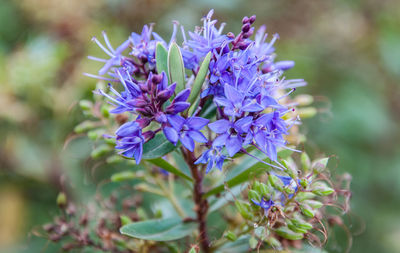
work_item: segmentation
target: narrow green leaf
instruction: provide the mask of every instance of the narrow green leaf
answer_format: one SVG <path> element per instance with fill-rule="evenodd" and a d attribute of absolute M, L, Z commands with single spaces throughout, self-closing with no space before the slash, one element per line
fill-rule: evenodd
<path fill-rule="evenodd" d="M 195 103 L 194 102 L 199 95 L 205 79 L 208 72 L 208 69 L 211 57 L 211 52 L 209 52 L 206 56 L 200 67 L 195 80 L 194 81 L 188 101 L 191 105 L 191 107 L 194 107 Z"/>
<path fill-rule="evenodd" d="M 191 177 L 185 174 L 163 159 L 161 158 L 157 158 L 155 159 L 151 159 L 147 161 L 169 172 L 186 179 L 189 181 L 193 181 Z"/>
<path fill-rule="evenodd" d="M 153 159 L 161 157 L 165 155 L 170 152 L 176 148 L 172 143 L 168 141 L 162 133 L 159 133 L 152 139 L 143 145 L 143 153 L 142 158 L 147 160 L 148 159 Z"/>
<path fill-rule="evenodd" d="M 181 52 L 177 44 L 176 43 L 172 43 L 169 50 L 168 55 L 168 67 L 169 75 L 171 82 L 176 82 L 177 86 L 175 92 L 178 93 L 185 88 L 185 76 L 183 60 Z"/>
<path fill-rule="evenodd" d="M 160 75 L 163 71 L 168 75 L 168 52 L 166 48 L 159 42 L 158 42 L 156 46 L 156 65 L 157 71 Z M 168 77 L 170 80 L 169 76 Z"/>
<path fill-rule="evenodd" d="M 169 218 L 165 219 L 149 220 L 145 221 L 132 223 L 124 226 L 120 229 L 120 232 L 125 235 L 132 237 L 146 240 L 159 241 L 169 241 L 179 239 L 184 237 L 190 234 L 197 227 L 196 223 L 190 222 L 185 223 L 178 218 Z"/>
<path fill-rule="evenodd" d="M 250 175 L 252 174 L 256 175 L 264 171 L 269 170 L 270 166 L 258 161 L 254 158 L 248 157 L 242 161 L 228 172 L 224 183 L 217 186 L 208 191 L 205 195 L 206 198 L 212 195 L 217 194 L 223 191 L 226 183 L 228 187 L 233 187 L 242 183 L 248 180 Z"/>

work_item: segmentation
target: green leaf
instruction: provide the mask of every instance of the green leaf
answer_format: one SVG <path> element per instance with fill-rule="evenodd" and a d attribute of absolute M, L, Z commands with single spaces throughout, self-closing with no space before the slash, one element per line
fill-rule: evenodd
<path fill-rule="evenodd" d="M 168 55 L 168 67 L 169 75 L 171 82 L 176 82 L 177 86 L 176 87 L 175 93 L 178 93 L 184 89 L 185 85 L 185 77 L 184 66 L 181 52 L 177 44 L 176 43 L 172 43 L 169 50 Z"/>
<path fill-rule="evenodd" d="M 154 159 L 151 159 L 147 161 L 167 171 L 183 178 L 184 178 L 189 181 L 193 181 L 191 177 L 185 174 L 163 159 L 162 158 L 158 158 Z"/>
<path fill-rule="evenodd" d="M 238 165 L 231 169 L 229 171 L 226 176 L 225 182 L 213 188 L 207 192 L 204 196 L 208 197 L 212 195 L 217 194 L 223 191 L 226 183 L 230 188 L 240 184 L 247 181 L 252 174 L 256 175 L 271 168 L 269 166 L 257 160 L 257 159 L 250 157 L 246 157 L 244 160 L 240 161 Z M 258 152 L 256 155 L 257 156 Z"/>
<path fill-rule="evenodd" d="M 143 145 L 143 153 L 142 158 L 147 160 L 148 159 L 153 159 L 161 157 L 172 151 L 176 148 L 172 143 L 168 141 L 162 133 L 161 133 L 159 134 L 158 134 L 152 139 Z"/>
<path fill-rule="evenodd" d="M 184 237 L 190 234 L 197 227 L 196 223 L 190 222 L 184 223 L 181 219 L 177 218 L 168 218 L 166 219 L 162 219 L 150 220 L 139 222 L 132 223 L 124 226 L 120 229 L 121 233 L 128 236 L 140 239 L 156 241 L 167 241 L 179 239 Z"/>
<path fill-rule="evenodd" d="M 195 103 L 194 102 L 199 95 L 205 79 L 208 72 L 208 69 L 211 57 L 211 52 L 209 52 L 202 63 L 192 86 L 190 95 L 188 99 L 188 101 L 191 105 L 191 107 L 194 107 Z"/>
<path fill-rule="evenodd" d="M 156 65 L 157 71 L 160 75 L 163 71 L 168 75 L 168 52 L 164 46 L 159 42 L 158 42 L 156 46 Z M 168 78 L 170 79 L 169 75 Z"/>

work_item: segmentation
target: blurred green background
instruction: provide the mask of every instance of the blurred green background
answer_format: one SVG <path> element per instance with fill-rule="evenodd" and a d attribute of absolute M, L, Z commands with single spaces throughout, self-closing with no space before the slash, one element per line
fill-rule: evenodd
<path fill-rule="evenodd" d="M 257 15 L 256 27 L 266 23 L 270 34 L 277 32 L 281 35 L 277 45 L 278 60 L 296 60 L 296 67 L 287 73 L 287 78 L 304 78 L 310 84 L 300 92 L 307 92 L 315 96 L 321 113 L 315 118 L 305 121 L 303 130 L 307 133 L 310 147 L 336 157 L 331 165 L 336 172 L 350 172 L 352 176 L 352 212 L 346 220 L 350 230 L 355 234 L 351 252 L 400 252 L 400 132 L 398 126 L 400 117 L 400 0 L 301 0 L 296 1 L 282 0 L 120 0 L 0 0 L 0 252 L 59 252 L 57 247 L 36 236 L 38 228 L 59 212 L 54 202 L 58 192 L 64 189 L 77 199 L 84 201 L 91 199 L 100 175 L 88 158 L 92 145 L 84 138 L 76 138 L 63 148 L 74 126 L 84 118 L 76 104 L 82 98 L 91 98 L 91 91 L 95 86 L 95 80 L 83 76 L 82 72 L 95 73 L 100 66 L 86 59 L 87 54 L 102 56 L 102 52 L 90 40 L 93 35 L 100 37 L 102 30 L 106 30 L 114 45 L 122 42 L 133 31 L 139 32 L 145 23 L 156 22 L 155 31 L 164 36 L 171 32 L 171 20 L 178 20 L 188 29 L 192 29 L 210 8 L 214 8 L 216 18 L 227 23 L 226 31 L 239 32 L 243 15 Z M 347 242 L 339 229 L 332 238 L 338 242 L 331 252 L 343 252 Z"/>

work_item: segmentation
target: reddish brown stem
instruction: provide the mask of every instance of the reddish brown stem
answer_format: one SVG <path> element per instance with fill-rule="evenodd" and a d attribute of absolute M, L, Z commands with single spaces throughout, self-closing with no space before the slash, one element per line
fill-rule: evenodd
<path fill-rule="evenodd" d="M 206 198 L 203 198 L 203 194 L 204 194 L 202 185 L 204 173 L 204 170 L 200 170 L 200 168 L 196 165 L 194 163 L 196 159 L 193 153 L 188 151 L 184 148 L 181 149 L 185 159 L 191 170 L 191 173 L 194 180 L 193 197 L 195 204 L 195 211 L 197 215 L 197 221 L 199 225 L 198 230 L 199 230 L 200 242 L 201 247 L 204 252 L 207 253 L 211 252 L 210 243 L 207 232 L 206 223 L 207 214 L 209 206 Z"/>

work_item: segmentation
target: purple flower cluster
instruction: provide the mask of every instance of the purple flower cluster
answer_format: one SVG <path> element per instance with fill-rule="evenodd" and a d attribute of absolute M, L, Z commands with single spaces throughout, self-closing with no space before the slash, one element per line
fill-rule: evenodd
<path fill-rule="evenodd" d="M 275 62 L 274 45 L 279 36 L 275 35 L 267 43 L 264 25 L 257 31 L 253 39 L 255 16 L 243 18 L 241 31 L 235 36 L 232 32 L 223 35 L 223 23 L 218 29 L 216 25 L 217 21 L 212 19 L 213 10 L 203 19 L 203 26 L 190 33 L 188 37 L 182 27 L 183 43 L 180 48 L 185 68 L 194 73 L 194 77 L 184 76 L 188 83 L 182 91 L 176 92 L 176 84 L 168 81 L 167 73 L 157 71 L 155 54 L 157 43 L 161 43 L 167 50 L 175 40 L 178 24 L 174 22 L 174 32 L 168 45 L 158 34 L 152 32 L 152 26 L 144 26 L 141 34 L 134 33 L 115 51 L 104 33 L 104 38 L 108 49 L 95 39 L 96 43 L 112 58 L 107 60 L 91 57 L 91 59 L 105 62 L 104 66 L 99 72 L 100 76 L 108 72 L 110 78 L 88 75 L 106 80 L 120 83 L 124 89 L 119 92 L 109 85 L 110 92 L 99 91 L 115 108 L 110 112 L 117 113 L 128 112 L 135 115 L 135 120 L 124 124 L 116 131 L 117 147 L 125 156 L 132 157 L 139 163 L 141 159 L 143 144 L 154 137 L 156 133 L 162 132 L 169 141 L 176 146 L 179 142 L 187 149 L 194 153 L 197 141 L 205 149 L 195 163 L 207 164 L 207 172 L 216 167 L 220 170 L 226 157 L 232 157 L 239 152 L 247 153 L 247 148 L 253 146 L 264 153 L 273 161 L 277 161 L 277 149 L 286 145 L 284 136 L 288 134 L 288 127 L 294 120 L 284 120 L 283 116 L 290 110 L 281 101 L 297 87 L 305 85 L 304 80 L 286 80 L 281 77 L 284 71 L 294 66 L 292 61 Z M 192 105 L 187 101 L 192 90 L 191 81 L 195 78 L 206 55 L 211 52 L 206 85 L 202 89 L 198 104 L 199 108 L 191 115 L 188 114 L 188 108 Z M 207 119 L 200 116 L 208 101 L 212 101 L 216 111 L 216 118 Z M 130 56 L 122 56 L 123 51 L 130 48 Z M 203 132 L 209 130 L 208 135 Z"/>

